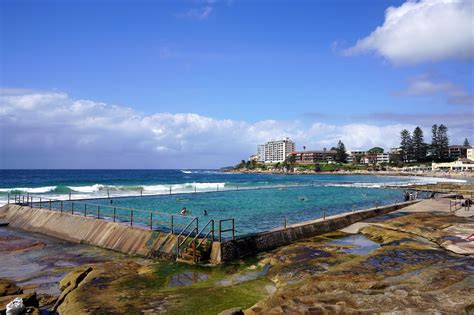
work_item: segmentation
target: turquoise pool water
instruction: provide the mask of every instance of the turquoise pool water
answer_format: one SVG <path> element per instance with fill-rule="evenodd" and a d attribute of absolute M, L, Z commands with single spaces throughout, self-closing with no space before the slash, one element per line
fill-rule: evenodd
<path fill-rule="evenodd" d="M 111 217 L 114 206 L 123 223 L 129 221 L 129 212 L 119 208 L 123 207 L 160 212 L 164 214 L 153 214 L 153 229 L 168 230 L 170 225 L 171 215 L 173 215 L 174 224 L 186 224 L 193 217 L 198 217 L 202 227 L 210 219 L 218 220 L 231 218 L 235 219 L 235 230 L 237 236 L 270 230 L 284 225 L 285 220 L 290 224 L 318 218 L 322 216 L 325 211 L 327 216 L 371 207 L 403 201 L 403 190 L 397 189 L 362 188 L 321 186 L 299 187 L 234 191 L 171 195 L 112 198 L 112 202 L 108 199 L 98 199 L 86 201 L 100 206 L 100 217 Z M 133 211 L 134 221 L 144 226 L 149 226 L 150 212 Z M 84 208 L 78 201 L 75 206 L 75 212 L 83 212 Z M 185 206 L 190 212 L 185 216 L 180 216 L 180 211 Z M 88 215 L 93 215 L 96 211 L 96 207 L 88 207 Z M 204 209 L 208 214 L 204 215 Z"/>

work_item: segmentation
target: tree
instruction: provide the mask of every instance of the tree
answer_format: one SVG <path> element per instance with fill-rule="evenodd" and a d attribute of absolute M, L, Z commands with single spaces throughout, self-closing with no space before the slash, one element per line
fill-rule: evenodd
<path fill-rule="evenodd" d="M 290 154 L 288 155 L 286 160 L 288 164 L 295 164 L 296 160 L 296 158 L 295 154 Z"/>
<path fill-rule="evenodd" d="M 380 147 L 375 147 L 371 148 L 369 151 L 368 149 L 368 153 L 375 154 L 379 154 L 384 152 L 384 149 Z"/>
<path fill-rule="evenodd" d="M 289 154 L 283 163 L 283 165 L 287 172 L 291 170 L 292 171 L 294 171 L 294 165 L 296 162 L 296 155 L 294 154 Z"/>
<path fill-rule="evenodd" d="M 468 139 L 466 137 L 464 140 L 463 146 L 469 148 L 471 147 Z"/>
<path fill-rule="evenodd" d="M 402 162 L 407 162 L 411 160 L 412 158 L 412 150 L 413 148 L 412 143 L 412 139 L 411 135 L 409 131 L 405 129 L 403 129 L 400 134 L 401 140 L 400 144 L 401 154 L 400 153 Z"/>
<path fill-rule="evenodd" d="M 418 162 L 425 160 L 426 156 L 426 145 L 424 142 L 424 138 L 422 129 L 420 127 L 416 127 L 414 131 L 413 132 L 412 140 L 413 152 L 413 158 Z"/>
<path fill-rule="evenodd" d="M 348 154 L 347 154 L 344 143 L 340 140 L 339 141 L 336 148 L 336 161 L 341 163 L 345 163 L 347 159 Z"/>
<path fill-rule="evenodd" d="M 245 160 L 241 160 L 241 162 L 237 165 L 236 166 L 237 169 L 240 169 L 245 168 L 246 164 L 246 161 Z"/>
<path fill-rule="evenodd" d="M 433 155 L 434 160 L 440 160 L 439 149 L 438 131 L 438 127 L 435 123 L 432 127 L 432 138 L 430 150 L 431 152 L 432 157 Z"/>
<path fill-rule="evenodd" d="M 442 161 L 447 160 L 449 157 L 448 146 L 449 148 L 449 138 L 447 132 L 448 132 L 448 128 L 442 124 L 440 124 L 438 128 L 437 134 L 438 142 L 438 147 L 439 153 L 438 155 Z"/>

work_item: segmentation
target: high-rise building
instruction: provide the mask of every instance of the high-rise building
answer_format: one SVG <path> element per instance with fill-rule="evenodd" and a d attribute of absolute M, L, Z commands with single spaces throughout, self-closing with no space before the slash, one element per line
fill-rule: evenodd
<path fill-rule="evenodd" d="M 261 162 L 270 163 L 283 162 L 286 158 L 291 152 L 295 151 L 295 143 L 288 138 L 276 141 L 270 141 L 265 144 L 257 146 L 257 150 L 258 160 Z"/>
<path fill-rule="evenodd" d="M 258 145 L 257 148 L 257 161 L 260 162 L 265 162 L 265 146 L 264 144 L 262 145 Z"/>

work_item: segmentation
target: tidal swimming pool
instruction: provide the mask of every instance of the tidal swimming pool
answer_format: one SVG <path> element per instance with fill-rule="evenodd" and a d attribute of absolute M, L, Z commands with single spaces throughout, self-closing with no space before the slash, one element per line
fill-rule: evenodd
<path fill-rule="evenodd" d="M 320 218 L 326 212 L 326 216 L 399 202 L 403 202 L 403 190 L 396 189 L 363 188 L 320 186 L 280 188 L 185 194 L 99 199 L 86 201 L 100 206 L 100 217 L 110 217 L 115 206 L 119 221 L 127 222 L 129 218 L 129 212 L 121 209 L 123 207 L 135 209 L 133 216 L 134 222 L 144 226 L 149 226 L 150 215 L 149 211 L 159 212 L 165 215 L 153 214 L 153 229 L 168 230 L 171 217 L 173 215 L 174 224 L 185 224 L 194 217 L 198 217 L 201 227 L 210 220 L 235 219 L 235 235 L 239 236 L 266 231 L 283 226 L 285 221 L 289 224 Z M 76 213 L 84 210 L 79 202 L 74 206 Z M 179 214 L 184 206 L 190 212 L 184 217 Z M 94 207 L 88 207 L 88 215 L 93 215 L 96 211 Z M 148 211 L 142 213 L 138 209 Z"/>

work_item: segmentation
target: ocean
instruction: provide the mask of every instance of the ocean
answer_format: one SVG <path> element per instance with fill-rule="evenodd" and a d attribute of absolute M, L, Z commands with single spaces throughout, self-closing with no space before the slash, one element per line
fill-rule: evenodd
<path fill-rule="evenodd" d="M 0 170 L 0 204 L 6 204 L 7 194 L 24 193 L 32 196 L 62 200 L 71 199 L 90 199 L 86 202 L 103 205 L 102 215 L 107 215 L 106 210 L 112 198 L 114 207 L 125 207 L 178 215 L 183 206 L 190 210 L 189 215 L 199 217 L 203 220 L 234 218 L 237 235 L 260 232 L 281 226 L 286 220 L 288 224 L 321 217 L 324 211 L 328 215 L 403 201 L 403 193 L 402 189 L 383 188 L 387 185 L 393 186 L 411 183 L 426 183 L 455 180 L 424 177 L 400 177 L 357 175 L 287 175 L 223 173 L 217 170 L 184 170 Z M 204 218 L 204 209 L 208 213 Z"/>

